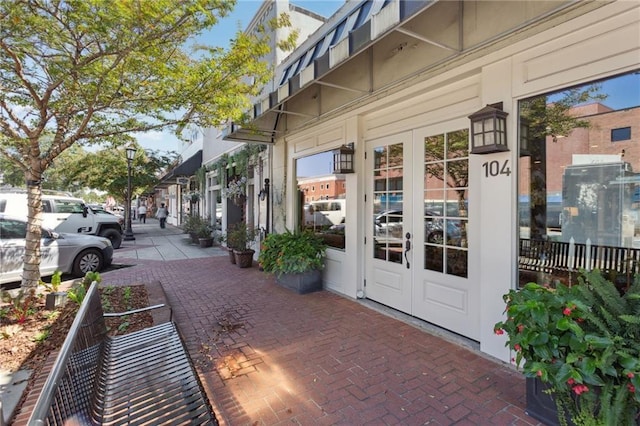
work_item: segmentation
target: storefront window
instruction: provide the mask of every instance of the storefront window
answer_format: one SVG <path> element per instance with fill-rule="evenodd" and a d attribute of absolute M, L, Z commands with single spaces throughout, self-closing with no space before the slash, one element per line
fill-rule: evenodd
<path fill-rule="evenodd" d="M 531 282 L 550 284 L 561 282 L 567 284 L 576 283 L 576 274 L 580 268 L 603 270 L 613 280 L 623 281 L 630 276 L 629 272 L 637 270 L 640 259 L 640 74 L 636 72 L 519 101 L 520 133 L 519 188 L 518 205 L 519 231 L 519 285 Z"/>
<path fill-rule="evenodd" d="M 302 158 L 296 160 L 297 184 L 299 199 L 299 209 L 298 222 L 302 228 L 310 230 L 322 236 L 328 246 L 337 249 L 345 249 L 345 243 L 346 193 L 345 176 L 332 174 L 332 163 L 333 157 L 332 152 L 329 151 Z"/>

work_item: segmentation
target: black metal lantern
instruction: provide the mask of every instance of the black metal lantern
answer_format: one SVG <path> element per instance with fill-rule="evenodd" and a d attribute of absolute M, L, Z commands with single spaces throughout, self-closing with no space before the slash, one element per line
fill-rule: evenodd
<path fill-rule="evenodd" d="M 523 157 L 527 156 L 531 156 L 530 147 L 530 123 L 528 119 L 524 117 L 520 117 L 519 136 L 519 141 L 520 143 L 519 148 L 520 156 Z"/>
<path fill-rule="evenodd" d="M 130 146 L 126 148 L 127 169 L 128 173 L 127 195 L 126 204 L 126 228 L 123 240 L 127 241 L 136 240 L 132 231 L 131 218 L 132 211 L 131 201 L 132 197 L 131 196 L 132 189 L 131 174 L 132 162 L 135 156 L 136 150 L 135 146 Z"/>
<path fill-rule="evenodd" d="M 500 109 L 488 105 L 468 117 L 471 122 L 471 154 L 484 154 L 508 151 L 506 129 L 506 118 L 508 114 Z"/>
<path fill-rule="evenodd" d="M 354 173 L 354 152 L 353 143 L 346 145 L 342 145 L 340 148 L 333 151 L 333 174 L 341 174 Z"/>

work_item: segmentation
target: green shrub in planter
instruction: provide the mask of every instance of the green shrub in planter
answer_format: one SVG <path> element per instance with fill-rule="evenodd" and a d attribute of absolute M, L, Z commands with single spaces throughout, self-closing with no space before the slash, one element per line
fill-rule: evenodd
<path fill-rule="evenodd" d="M 277 275 L 301 273 L 323 269 L 326 247 L 322 239 L 309 231 L 300 231 L 292 232 L 288 230 L 284 233 L 278 234 L 273 233 L 268 235 L 261 245 L 261 250 L 258 260 L 265 272 L 273 273 Z"/>
<path fill-rule="evenodd" d="M 623 294 L 597 270 L 589 272 L 583 271 L 578 284 L 569 287 L 559 284 L 553 289 L 530 282 L 519 290 L 512 290 L 503 297 L 507 305 L 505 312 L 507 318 L 494 326 L 495 334 L 508 334 L 507 346 L 515 353 L 515 363 L 519 366 L 524 360 L 523 371 L 528 378 L 537 378 L 548 387 L 548 392 L 554 399 L 558 409 L 558 422 L 566 425 L 566 416 L 576 425 L 635 425 L 640 411 L 640 278 Z"/>

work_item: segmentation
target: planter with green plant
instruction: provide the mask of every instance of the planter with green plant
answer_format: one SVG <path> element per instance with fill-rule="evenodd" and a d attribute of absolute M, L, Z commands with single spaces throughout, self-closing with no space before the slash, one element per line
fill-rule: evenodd
<path fill-rule="evenodd" d="M 514 360 L 518 367 L 523 362 L 523 371 L 529 382 L 538 380 L 544 393 L 551 397 L 555 405 L 558 424 L 593 425 L 638 425 L 640 410 L 640 280 L 636 278 L 635 283 L 623 294 L 598 271 L 589 272 L 583 271 L 578 284 L 568 287 L 558 283 L 554 289 L 530 283 L 519 290 L 512 290 L 503 297 L 506 303 L 506 320 L 497 323 L 494 328 L 495 334 L 508 334 L 507 346 L 516 353 Z M 537 414 L 539 401 L 527 394 L 527 410 L 530 415 L 544 421 Z"/>
<path fill-rule="evenodd" d="M 269 234 L 262 243 L 258 261 L 265 272 L 274 273 L 278 283 L 301 294 L 322 290 L 322 270 L 324 266 L 324 260 L 326 253 L 326 246 L 321 238 L 309 231 L 300 231 L 292 232 L 288 230 L 280 234 Z"/>
<path fill-rule="evenodd" d="M 227 246 L 230 247 L 233 251 L 235 262 L 239 267 L 244 268 L 250 267 L 253 262 L 253 256 L 255 252 L 251 247 L 255 244 L 255 240 L 258 234 L 258 230 L 247 226 L 246 222 L 239 222 L 229 228 L 226 237 Z"/>
<path fill-rule="evenodd" d="M 67 300 L 67 292 L 63 291 L 60 291 L 61 281 L 61 271 L 56 270 L 51 277 L 50 283 L 46 283 L 40 279 L 41 286 L 42 284 L 48 292 L 45 297 L 45 309 L 49 310 L 53 310 L 65 304 Z"/>
<path fill-rule="evenodd" d="M 202 219 L 198 225 L 195 230 L 195 234 L 197 235 L 200 247 L 204 248 L 212 246 L 214 241 L 213 234 L 212 236 L 213 228 L 208 219 Z"/>

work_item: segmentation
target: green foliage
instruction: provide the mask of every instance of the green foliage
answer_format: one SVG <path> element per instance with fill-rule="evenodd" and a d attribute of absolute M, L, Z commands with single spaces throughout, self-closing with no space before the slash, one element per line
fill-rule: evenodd
<path fill-rule="evenodd" d="M 194 234 L 200 238 L 204 238 L 211 237 L 211 233 L 213 232 L 213 228 L 210 223 L 210 218 L 204 218 L 200 216 L 196 215 L 188 215 L 183 222 L 182 228 L 185 233 Z"/>
<path fill-rule="evenodd" d="M 227 48 L 212 46 L 192 46 L 191 39 L 207 30 L 232 11 L 236 1 L 202 0 L 147 0 L 139 2 L 105 1 L 52 1 L 0 1 L 0 74 L 2 78 L 2 101 L 0 119 L 0 156 L 24 174 L 22 181 L 29 181 L 30 225 L 27 237 L 24 288 L 35 288 L 38 282 L 40 232 L 38 227 L 41 211 L 39 199 L 45 174 L 63 153 L 75 145 L 106 147 L 113 150 L 109 161 L 93 162 L 91 169 L 98 170 L 104 166 L 109 175 L 83 173 L 81 168 L 74 170 L 76 179 L 71 181 L 93 186 L 83 180 L 98 176 L 111 186 L 110 193 L 126 187 L 122 178 L 126 170 L 116 148 L 122 146 L 137 132 L 171 130 L 178 134 L 194 126 L 206 128 L 231 120 L 242 125 L 253 98 L 271 78 L 273 71 L 270 63 L 265 60 L 271 48 L 270 31 L 290 25 L 287 15 L 276 17 L 248 34 L 239 29 Z M 156 175 L 157 169 L 150 173 L 134 173 L 134 179 Z M 289 48 L 291 39 L 281 45 Z"/>
<path fill-rule="evenodd" d="M 635 417 L 640 411 L 640 281 L 639 276 L 626 293 L 621 294 L 612 283 L 604 279 L 598 270 L 588 272 L 583 271 L 578 284 L 569 288 L 559 283 L 554 290 L 531 282 L 518 291 L 512 290 L 503 297 L 507 305 L 506 310 L 507 320 L 495 324 L 494 331 L 498 334 L 508 333 L 507 345 L 516 352 L 515 362 L 519 366 L 524 360 L 523 371 L 527 377 L 539 377 L 542 382 L 548 383 L 561 412 L 566 411 L 577 425 L 591 424 L 604 425 L 635 425 Z M 562 423 L 565 419 L 560 415 L 559 419 Z"/>
<path fill-rule="evenodd" d="M 77 304 L 80 305 L 84 299 L 86 295 L 87 290 L 84 285 L 76 285 L 69 289 L 67 296 L 68 300 Z"/>
<path fill-rule="evenodd" d="M 228 228 L 226 236 L 226 243 L 228 247 L 238 251 L 247 251 L 254 243 L 259 231 L 258 229 L 248 227 L 245 222 L 240 222 Z"/>
<path fill-rule="evenodd" d="M 43 285 L 47 291 L 52 292 L 58 292 L 59 289 L 61 284 L 61 275 L 62 275 L 61 271 L 57 270 L 52 274 L 51 281 L 50 283 L 46 283 L 43 281 L 41 281 L 41 285 Z"/>
<path fill-rule="evenodd" d="M 29 290 L 27 291 L 21 290 L 14 296 L 12 296 L 8 293 L 3 293 L 2 298 L 4 303 L 8 303 L 6 314 L 6 316 L 19 324 L 25 323 L 29 316 L 33 315 L 36 311 L 36 305 L 38 301 L 38 297 L 36 295 L 34 290 Z"/>
<path fill-rule="evenodd" d="M 39 342 L 40 343 L 44 341 L 50 336 L 51 332 L 50 328 L 45 328 L 47 329 L 42 330 L 36 334 L 33 338 L 34 343 L 35 342 Z"/>
<path fill-rule="evenodd" d="M 323 268 L 326 246 L 321 238 L 310 231 L 300 231 L 292 232 L 288 230 L 284 233 L 278 234 L 273 233 L 268 235 L 261 245 L 260 254 L 258 260 L 264 271 L 277 274 L 292 273 L 301 273 Z"/>
<path fill-rule="evenodd" d="M 98 283 L 99 283 L 103 280 L 102 279 L 99 272 L 87 272 L 83 278 L 82 283 L 83 286 L 85 290 L 88 290 L 90 286 L 94 281 Z"/>

